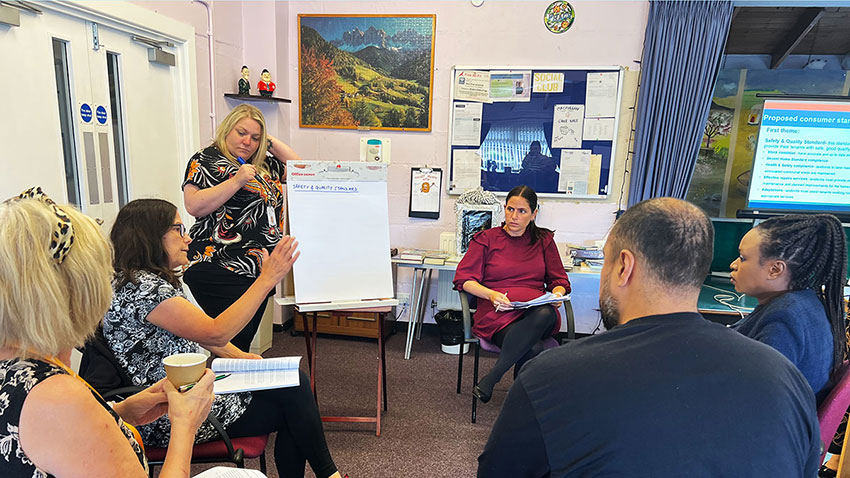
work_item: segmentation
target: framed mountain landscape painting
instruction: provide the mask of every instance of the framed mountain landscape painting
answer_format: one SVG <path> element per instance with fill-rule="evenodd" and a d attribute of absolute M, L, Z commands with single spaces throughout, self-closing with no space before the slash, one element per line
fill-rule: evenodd
<path fill-rule="evenodd" d="M 298 18 L 299 40 L 299 94 L 300 100 L 299 123 L 301 127 L 419 131 L 431 131 L 431 109 L 433 88 L 435 15 L 334 15 L 300 14 Z"/>

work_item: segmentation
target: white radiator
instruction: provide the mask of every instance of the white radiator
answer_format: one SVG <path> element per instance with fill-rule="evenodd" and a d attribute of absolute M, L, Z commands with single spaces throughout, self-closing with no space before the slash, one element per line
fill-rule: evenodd
<path fill-rule="evenodd" d="M 460 298 L 458 293 L 455 289 L 454 291 L 452 282 L 454 278 L 454 271 L 439 270 L 438 273 L 437 296 L 437 310 L 461 310 Z"/>

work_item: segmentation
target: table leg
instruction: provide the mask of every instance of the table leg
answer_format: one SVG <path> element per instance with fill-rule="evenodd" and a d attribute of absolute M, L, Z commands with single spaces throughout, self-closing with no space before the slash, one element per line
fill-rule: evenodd
<path fill-rule="evenodd" d="M 425 269 L 415 268 L 413 270 L 413 284 L 411 294 L 411 304 L 412 308 L 408 320 L 408 329 L 407 333 L 404 357 L 406 361 L 410 358 L 416 322 L 419 314 L 420 304 L 425 275 Z M 419 294 L 417 294 L 417 272 L 421 272 L 421 276 L 419 286 Z"/>
<path fill-rule="evenodd" d="M 423 270 L 423 280 L 425 284 L 425 291 L 423 296 L 420 292 L 420 298 L 423 302 L 420 307 L 419 314 L 417 318 L 418 326 L 417 337 L 416 335 L 417 340 L 421 340 L 422 327 L 424 323 L 424 316 L 427 309 L 427 300 L 430 295 L 430 288 L 432 277 L 433 269 L 428 269 L 428 276 L 426 281 L 425 279 Z"/>

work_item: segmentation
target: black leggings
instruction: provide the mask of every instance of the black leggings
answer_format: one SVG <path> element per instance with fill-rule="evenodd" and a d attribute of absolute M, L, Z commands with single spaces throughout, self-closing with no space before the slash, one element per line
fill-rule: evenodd
<path fill-rule="evenodd" d="M 255 279 L 237 274 L 210 263 L 200 262 L 187 269 L 182 279 L 187 285 L 196 301 L 208 316 L 215 318 L 223 312 L 242 296 L 253 283 Z M 251 319 L 238 334 L 229 341 L 243 351 L 249 351 L 250 345 L 262 319 L 266 306 L 267 301 L 263 301 Z M 274 295 L 272 291 L 269 295 Z"/>
<path fill-rule="evenodd" d="M 557 310 L 549 304 L 530 308 L 517 320 L 511 323 L 499 331 L 493 336 L 493 340 L 501 349 L 497 362 L 489 372 L 479 381 L 479 386 L 486 395 L 490 395 L 492 390 L 506 372 L 514 366 L 514 378 L 526 362 L 543 351 L 543 345 L 541 341 L 550 336 L 557 322 Z"/>
<path fill-rule="evenodd" d="M 252 392 L 252 399 L 244 414 L 225 429 L 231 437 L 240 437 L 253 436 L 277 432 L 274 448 L 274 457 L 278 474 L 281 478 L 304 477 L 305 461 L 309 463 L 317 478 L 327 478 L 337 471 L 328 449 L 318 408 L 311 392 L 309 378 L 303 371 L 299 371 L 300 385 L 296 387 L 282 388 Z"/>

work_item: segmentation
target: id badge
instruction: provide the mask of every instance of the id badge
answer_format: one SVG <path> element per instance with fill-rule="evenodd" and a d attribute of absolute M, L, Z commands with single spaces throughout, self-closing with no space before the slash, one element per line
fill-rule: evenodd
<path fill-rule="evenodd" d="M 276 215 L 274 209 L 271 205 L 267 205 L 267 217 L 269 224 L 269 226 L 275 229 L 275 231 L 277 230 L 278 226 L 276 219 Z"/>

